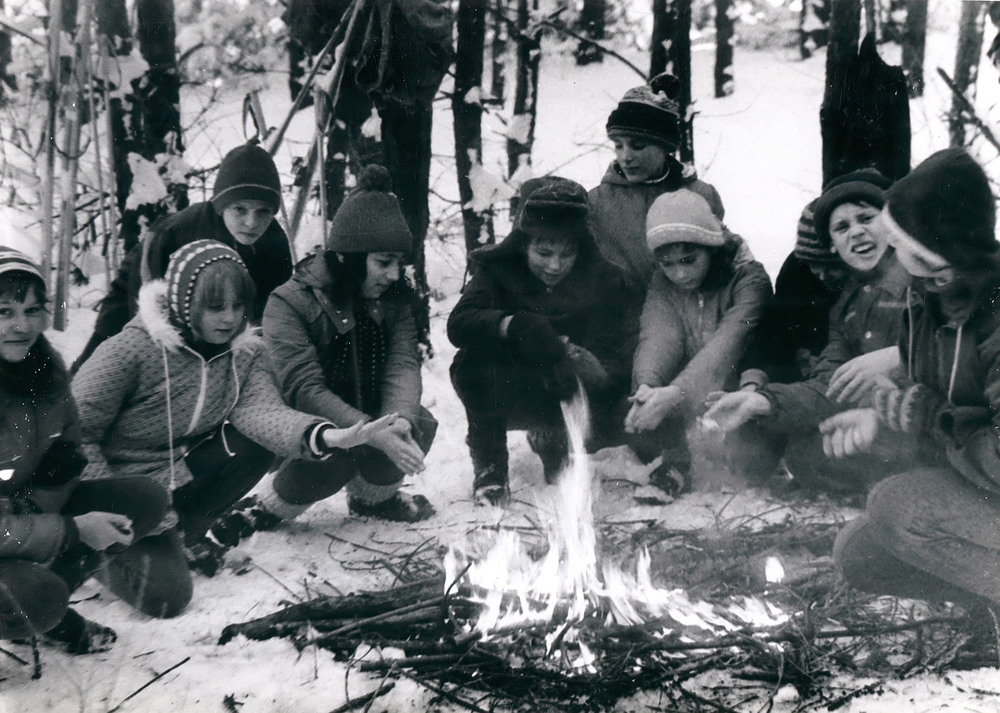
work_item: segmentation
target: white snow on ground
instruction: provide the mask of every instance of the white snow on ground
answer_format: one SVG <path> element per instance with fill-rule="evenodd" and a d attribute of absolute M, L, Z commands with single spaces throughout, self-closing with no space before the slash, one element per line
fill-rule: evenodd
<path fill-rule="evenodd" d="M 31 680 L 32 667 L 0 655 L 0 713 L 95 711 L 223 711 L 225 696 L 233 696 L 242 713 L 323 713 L 375 688 L 380 679 L 352 671 L 324 651 L 311 648 L 299 653 L 283 638 L 258 643 L 240 638 L 220 647 L 216 643 L 223 626 L 269 614 L 285 604 L 321 595 L 389 587 L 392 578 L 370 562 L 411 552 L 422 542 L 437 548 L 498 524 L 523 524 L 544 514 L 534 512 L 532 494 L 545 488 L 540 465 L 518 432 L 510 436 L 512 481 L 516 503 L 509 511 L 474 508 L 471 502 L 471 465 L 464 442 L 465 415 L 448 381 L 448 369 L 454 350 L 445 338 L 444 321 L 461 288 L 464 265 L 459 237 L 446 244 L 432 237 L 427 247 L 429 277 L 437 297 L 432 304 L 434 357 L 424 368 L 425 403 L 442 423 L 425 470 L 408 487 L 429 497 L 439 513 L 426 523 L 410 526 L 349 518 L 344 496 L 337 495 L 275 531 L 256 534 L 227 556 L 227 567 L 212 579 L 197 575 L 194 603 L 179 617 L 162 622 L 138 614 L 92 581 L 74 595 L 81 613 L 117 630 L 119 642 L 107 653 L 76 658 L 43 646 L 41 679 Z M 727 224 L 745 238 L 773 277 L 792 246 L 800 208 L 819 190 L 821 166 L 818 114 L 823 84 L 824 56 L 800 62 L 792 49 L 754 52 L 736 49 L 736 94 L 718 101 L 710 96 L 712 52 L 695 53 L 696 150 L 700 175 L 717 186 L 727 207 Z M 591 187 L 598 182 L 612 154 L 603 134 L 605 118 L 625 89 L 639 83 L 639 77 L 613 59 L 578 69 L 567 54 L 547 53 L 543 56 L 534 173 L 557 172 Z M 666 507 L 634 506 L 629 493 L 642 481 L 642 470 L 623 448 L 600 452 L 595 463 L 595 518 L 601 522 L 655 521 L 671 528 L 707 526 L 765 512 L 776 519 L 790 512 L 730 479 L 709 462 L 696 477 L 695 492 Z M 845 713 L 949 710 L 997 711 L 1000 674 L 992 669 L 886 683 L 881 695 L 858 698 L 841 708 Z M 954 38 L 936 32 L 928 38 L 928 98 L 911 102 L 914 163 L 947 143 L 941 123 L 944 89 L 933 68 L 952 66 Z M 188 136 L 187 161 L 193 166 L 213 166 L 240 135 L 241 86 L 212 108 L 210 127 Z M 439 194 L 455 196 L 450 122 L 444 101 L 435 129 L 432 184 Z M 404 679 L 372 711 L 458 710 L 442 704 L 430 707 L 431 694 Z M 92 325 L 93 311 L 73 309 L 69 331 L 50 335 L 69 360 L 82 346 Z M 297 119 L 278 158 L 287 184 L 292 155 L 303 155 L 312 131 L 309 111 Z M 282 82 L 263 90 L 263 103 L 271 123 L 279 123 L 288 104 Z M 488 120 L 486 168 L 500 172 L 503 126 Z M 314 221 L 297 240 L 301 255 L 322 234 Z M 983 64 L 980 99 L 996 83 L 995 69 Z M 652 694 L 620 705 L 620 710 L 636 710 L 657 700 Z M 30 660 L 31 648 L 4 641 L 1 648 Z M 198 95 L 185 96 L 185 114 L 198 111 Z M 437 200 L 431 219 L 456 209 Z M 18 246 L 37 228 L 22 222 Z M 794 702 L 776 703 L 774 710 L 794 710 Z M 101 292 L 94 286 L 82 300 L 89 303 Z M 629 57 L 643 67 L 647 60 L 636 52 Z M 139 692 L 154 676 L 177 667 Z"/>

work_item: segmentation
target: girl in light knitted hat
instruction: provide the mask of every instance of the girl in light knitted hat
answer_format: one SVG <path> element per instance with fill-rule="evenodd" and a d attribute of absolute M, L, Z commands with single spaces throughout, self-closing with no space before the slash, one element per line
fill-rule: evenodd
<path fill-rule="evenodd" d="M 217 537 L 237 538 L 257 528 L 260 514 L 290 519 L 346 486 L 350 513 L 396 521 L 418 521 L 431 516 L 435 510 L 425 497 L 400 490 L 405 476 L 419 473 L 436 432 L 437 420 L 421 405 L 422 383 L 414 313 L 415 294 L 403 274 L 413 248 L 413 239 L 384 166 L 367 166 L 331 222 L 325 251 L 300 263 L 295 276 L 272 294 L 264 313 L 263 330 L 277 384 L 288 404 L 346 427 L 388 414 L 399 414 L 391 427 L 376 435 L 367 445 L 342 452 L 322 463 L 293 462 L 261 485 L 259 503 L 251 503 L 229 518 L 225 528 L 215 528 Z"/>
<path fill-rule="evenodd" d="M 647 246 L 658 267 L 651 280 L 641 318 L 639 342 L 633 362 L 633 386 L 632 405 L 625 420 L 625 429 L 634 435 L 631 446 L 645 463 L 662 456 L 662 463 L 651 474 L 651 483 L 673 493 L 690 485 L 691 456 L 684 431 L 709 393 L 738 380 L 740 363 L 772 287 L 764 268 L 757 262 L 736 263 L 737 241 L 729 237 L 705 199 L 693 191 L 682 190 L 663 194 L 654 201 L 647 218 Z"/>
<path fill-rule="evenodd" d="M 274 456 L 318 460 L 372 438 L 389 425 L 387 420 L 343 430 L 321 417 L 293 410 L 284 404 L 267 368 L 262 340 L 246 328 L 254 289 L 247 270 L 234 250 L 216 241 L 202 239 L 179 248 L 171 258 L 164 279 L 147 283 L 140 293 L 140 312 L 121 333 L 101 344 L 75 377 L 72 390 L 80 409 L 83 446 L 89 461 L 83 477 L 144 476 L 169 491 L 174 509 L 155 532 L 134 542 L 126 550 L 109 557 L 97 577 L 127 602 L 153 617 L 171 617 L 181 612 L 192 597 L 192 582 L 187 561 L 211 575 L 221 562 L 221 548 L 205 538 L 209 526 L 257 483 L 274 461 Z"/>

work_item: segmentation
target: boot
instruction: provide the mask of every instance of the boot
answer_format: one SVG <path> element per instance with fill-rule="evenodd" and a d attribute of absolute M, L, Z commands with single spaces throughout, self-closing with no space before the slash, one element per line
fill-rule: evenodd
<path fill-rule="evenodd" d="M 474 447 L 470 444 L 470 454 L 472 458 L 474 471 L 474 481 L 473 485 L 475 505 L 505 506 L 509 501 L 510 495 L 508 480 L 508 456 L 506 448 L 481 449 Z"/>
<path fill-rule="evenodd" d="M 274 530 L 281 521 L 280 517 L 272 513 L 263 506 L 255 496 L 249 496 L 237 502 L 232 511 L 216 520 L 210 528 L 211 533 L 220 544 L 229 547 L 236 547 L 241 540 L 246 538 L 258 531 Z"/>
<path fill-rule="evenodd" d="M 68 609 L 61 622 L 44 634 L 46 641 L 62 648 L 68 653 L 76 655 L 103 652 L 109 650 L 118 637 L 112 629 L 86 619 L 73 609 Z"/>
<path fill-rule="evenodd" d="M 558 481 L 561 474 L 566 467 L 568 459 L 568 443 L 565 429 L 537 429 L 528 431 L 527 438 L 529 446 L 541 459 L 543 467 L 543 473 L 546 483 L 553 484 Z"/>
<path fill-rule="evenodd" d="M 354 515 L 365 517 L 372 517 L 389 521 L 410 523 L 422 521 L 434 515 L 436 511 L 432 504 L 423 495 L 406 493 L 398 491 L 388 500 L 376 503 L 367 503 L 351 496 L 348 500 L 349 512 Z"/>

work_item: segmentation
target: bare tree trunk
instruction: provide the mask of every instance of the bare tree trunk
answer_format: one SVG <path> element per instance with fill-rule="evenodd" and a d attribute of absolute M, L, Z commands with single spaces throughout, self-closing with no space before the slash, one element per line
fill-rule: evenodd
<path fill-rule="evenodd" d="M 819 48 L 828 45 L 828 28 L 830 16 L 829 0 L 802 0 L 799 22 L 799 42 L 800 56 L 803 60 L 811 57 L 814 51 Z"/>
<path fill-rule="evenodd" d="M 927 0 L 906 0 L 906 18 L 902 36 L 902 65 L 904 73 L 907 79 L 909 97 L 919 97 L 923 95 L 924 87 L 924 61 L 927 23 Z"/>
<path fill-rule="evenodd" d="M 715 0 L 716 20 L 716 42 L 715 83 L 715 97 L 720 98 L 732 94 L 734 90 L 733 65 L 733 47 L 734 23 L 731 14 L 732 0 Z"/>
<path fill-rule="evenodd" d="M 860 0 L 833 0 L 830 19 L 829 39 L 826 66 L 827 86 L 828 92 L 830 87 L 829 77 L 834 76 L 851 62 L 857 54 L 860 31 Z"/>
<path fill-rule="evenodd" d="M 494 0 L 491 29 L 492 33 L 490 45 L 491 57 L 491 63 L 490 102 L 501 106 L 505 103 L 506 72 L 505 58 L 508 44 L 505 18 L 506 20 L 507 0 Z"/>
<path fill-rule="evenodd" d="M 973 104 L 978 73 L 978 67 L 982 52 L 982 45 L 985 19 L 986 3 L 968 2 L 962 5 L 958 44 L 956 51 L 954 78 L 955 89 L 965 97 L 969 105 Z M 966 121 L 964 117 L 964 104 L 959 97 L 953 97 L 952 105 L 949 114 L 949 142 L 951 147 L 964 147 L 966 142 Z"/>
<path fill-rule="evenodd" d="M 864 8 L 865 28 L 864 33 L 865 35 L 877 33 L 877 17 L 876 0 L 864 0 Z"/>
<path fill-rule="evenodd" d="M 518 35 L 517 39 L 515 91 L 513 110 L 507 141 L 508 175 L 513 175 L 523 162 L 530 164 L 534 138 L 537 109 L 538 74 L 541 55 L 538 35 L 528 35 L 528 28 L 530 17 L 529 0 L 517 0 L 517 21 Z"/>
<path fill-rule="evenodd" d="M 0 27 L 0 103 L 3 99 L 6 91 L 4 84 L 11 89 L 16 89 L 17 85 L 16 78 L 8 72 L 8 67 L 12 60 L 10 32 L 5 27 Z M 0 0 L 0 16 L 4 15 L 4 0 Z"/>
<path fill-rule="evenodd" d="M 583 0 L 578 22 L 580 30 L 584 36 L 591 40 L 599 41 L 605 38 L 605 17 L 607 10 L 607 0 Z M 603 61 L 603 53 L 591 43 L 580 41 L 574 53 L 577 65 L 585 65 L 590 63 Z"/>
<path fill-rule="evenodd" d="M 682 162 L 693 163 L 694 159 L 691 102 L 691 45 L 690 40 L 691 18 L 691 0 L 653 0 L 653 32 L 651 46 L 650 77 L 666 71 L 676 76 L 680 83 L 680 92 L 678 98 L 681 119 L 679 123 L 680 135 L 679 157 Z"/>
<path fill-rule="evenodd" d="M 484 228 L 489 220 L 468 205 L 474 198 L 470 178 L 472 166 L 482 161 L 482 86 L 488 0 L 460 0 L 456 17 L 457 39 L 454 87 L 452 106 L 457 175 L 467 253 L 488 241 L 489 233 L 484 235 Z M 479 96 L 474 98 L 469 96 L 475 88 L 479 88 Z"/>

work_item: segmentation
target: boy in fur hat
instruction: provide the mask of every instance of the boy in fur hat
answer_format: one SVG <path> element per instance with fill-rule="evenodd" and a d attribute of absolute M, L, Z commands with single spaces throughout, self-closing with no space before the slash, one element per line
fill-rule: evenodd
<path fill-rule="evenodd" d="M 874 389 L 873 407 L 838 414 L 822 424 L 828 456 L 843 457 L 867 450 L 881 431 L 914 435 L 921 445 L 921 464 L 881 481 L 869 494 L 865 512 L 839 533 L 834 558 L 851 584 L 867 591 L 940 601 L 961 602 L 973 610 L 1000 604 L 1000 542 L 995 535 L 1000 512 L 995 500 L 1000 488 L 1000 305 L 1000 246 L 995 237 L 995 202 L 988 179 L 975 160 L 961 149 L 947 149 L 932 155 L 890 189 L 880 217 L 901 262 L 914 279 L 909 291 L 899 354 L 906 377 Z"/>
<path fill-rule="evenodd" d="M 214 239 L 236 250 L 251 275 L 254 287 L 253 299 L 248 305 L 251 321 L 259 323 L 269 294 L 291 276 L 293 267 L 289 240 L 275 218 L 281 206 L 281 187 L 279 174 L 273 160 L 267 151 L 252 141 L 230 151 L 223 159 L 214 185 L 212 198 L 164 218 L 152 227 L 151 233 L 127 254 L 101 306 L 92 336 L 73 366 L 74 374 L 101 342 L 118 333 L 138 311 L 138 292 L 143 283 L 163 277 L 170 257 L 179 247 L 199 239 Z"/>
<path fill-rule="evenodd" d="M 182 245 L 171 257 L 164 279 L 148 282 L 140 292 L 139 314 L 119 333 L 98 347 L 73 380 L 73 394 L 80 408 L 83 449 L 89 460 L 83 477 L 140 476 L 156 482 L 170 494 L 173 508 L 158 528 L 109 558 L 96 576 L 122 599 L 152 617 L 173 617 L 182 611 L 193 594 L 187 560 L 209 575 L 221 564 L 221 550 L 205 537 L 210 525 L 258 482 L 277 455 L 294 459 L 319 460 L 369 440 L 390 426 L 389 419 L 341 430 L 322 417 L 294 410 L 284 404 L 267 369 L 262 340 L 246 328 L 255 286 L 236 251 L 211 239 Z"/>
<path fill-rule="evenodd" d="M 624 323 L 625 284 L 621 274 L 601 257 L 587 227 L 587 194 L 581 185 L 560 177 L 549 176 L 528 180 L 521 188 L 519 213 L 513 231 L 502 243 L 477 249 L 469 257 L 475 272 L 448 320 L 448 337 L 459 350 L 451 367 L 451 380 L 468 414 L 468 444 L 474 467 L 474 493 L 478 504 L 503 504 L 509 498 L 507 431 L 527 427 L 529 444 L 541 458 L 546 482 L 555 482 L 569 450 L 559 402 L 576 392 L 578 377 L 585 388 L 591 408 L 593 439 L 590 448 L 621 435 L 613 415 L 626 394 L 628 357 L 631 352 Z"/>

